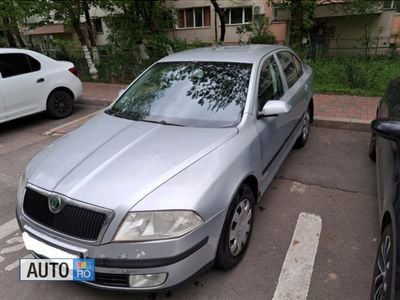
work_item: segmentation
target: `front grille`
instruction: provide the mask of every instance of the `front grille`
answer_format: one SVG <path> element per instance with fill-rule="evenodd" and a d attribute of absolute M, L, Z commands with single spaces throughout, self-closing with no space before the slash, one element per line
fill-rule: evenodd
<path fill-rule="evenodd" d="M 59 213 L 55 214 L 49 210 L 47 197 L 31 189 L 27 188 L 25 194 L 23 206 L 25 214 L 35 221 L 49 228 L 59 232 L 76 238 L 93 241 L 97 239 L 106 218 L 106 214 L 67 204 L 63 208 Z"/>
<path fill-rule="evenodd" d="M 125 287 L 129 287 L 129 275 L 125 274 L 117 274 L 97 273 L 96 271 L 95 275 L 95 279 L 94 283 L 105 286 Z"/>

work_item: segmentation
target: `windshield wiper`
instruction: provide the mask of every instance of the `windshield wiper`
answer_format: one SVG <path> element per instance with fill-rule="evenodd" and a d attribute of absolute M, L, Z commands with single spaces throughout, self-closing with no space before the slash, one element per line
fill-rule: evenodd
<path fill-rule="evenodd" d="M 185 125 L 173 123 L 167 122 L 164 120 L 157 121 L 153 120 L 143 119 L 141 119 L 137 121 L 140 121 L 154 123 L 170 126 L 186 127 L 185 126 Z"/>

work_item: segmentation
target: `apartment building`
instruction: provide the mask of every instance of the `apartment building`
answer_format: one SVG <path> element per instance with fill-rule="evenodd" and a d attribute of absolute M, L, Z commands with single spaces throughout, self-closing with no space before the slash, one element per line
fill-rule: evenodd
<path fill-rule="evenodd" d="M 177 24 L 169 35 L 179 38 L 186 39 L 189 43 L 197 40 L 205 42 L 211 43 L 218 39 L 220 35 L 220 22 L 213 6 L 209 0 L 168 0 L 165 4 L 173 10 L 177 20 Z M 285 44 L 287 40 L 287 28 L 288 22 L 285 20 L 274 20 L 275 5 L 268 5 L 268 0 L 219 0 L 217 4 L 224 10 L 226 26 L 225 43 L 237 43 L 241 37 L 235 32 L 240 25 L 251 23 L 257 15 L 264 15 L 272 21 L 270 29 L 276 36 L 278 43 Z M 245 42 L 248 40 L 248 35 L 244 35 L 241 40 Z"/>

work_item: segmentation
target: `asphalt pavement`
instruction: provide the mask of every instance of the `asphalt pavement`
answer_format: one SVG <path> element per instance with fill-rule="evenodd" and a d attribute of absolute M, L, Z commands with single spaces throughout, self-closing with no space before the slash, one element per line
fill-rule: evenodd
<path fill-rule="evenodd" d="M 21 282 L 18 277 L 18 259 L 30 254 L 24 249 L 19 230 L 10 230 L 0 241 L 0 299 L 175 299 L 272 299 L 278 286 L 285 287 L 283 267 L 287 263 L 290 251 L 296 243 L 309 242 L 295 239 L 299 217 L 303 213 L 319 217 L 321 227 L 315 246 L 316 253 L 310 257 L 310 280 L 307 284 L 308 299 L 368 299 L 371 282 L 375 252 L 378 245 L 379 234 L 375 179 L 375 165 L 368 158 L 369 133 L 363 132 L 313 127 L 307 144 L 303 149 L 293 150 L 269 188 L 257 205 L 254 231 L 246 256 L 236 268 L 227 272 L 213 269 L 191 280 L 174 290 L 157 294 L 125 294 L 100 291 L 70 282 Z M 27 162 L 39 151 L 58 138 L 79 126 L 100 108 L 94 106 L 78 105 L 74 114 L 66 120 L 53 120 L 41 114 L 0 125 L 0 227 L 14 219 L 18 179 Z"/>

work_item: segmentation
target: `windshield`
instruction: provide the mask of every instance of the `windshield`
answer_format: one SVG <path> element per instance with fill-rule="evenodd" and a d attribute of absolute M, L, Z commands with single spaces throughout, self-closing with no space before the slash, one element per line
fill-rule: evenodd
<path fill-rule="evenodd" d="M 241 119 L 246 100 L 252 64 L 224 62 L 168 62 L 166 63 L 157 63 L 137 80 L 122 96 L 107 113 L 124 118 L 159 123 L 167 125 L 202 127 L 229 127 L 237 125 Z"/>

